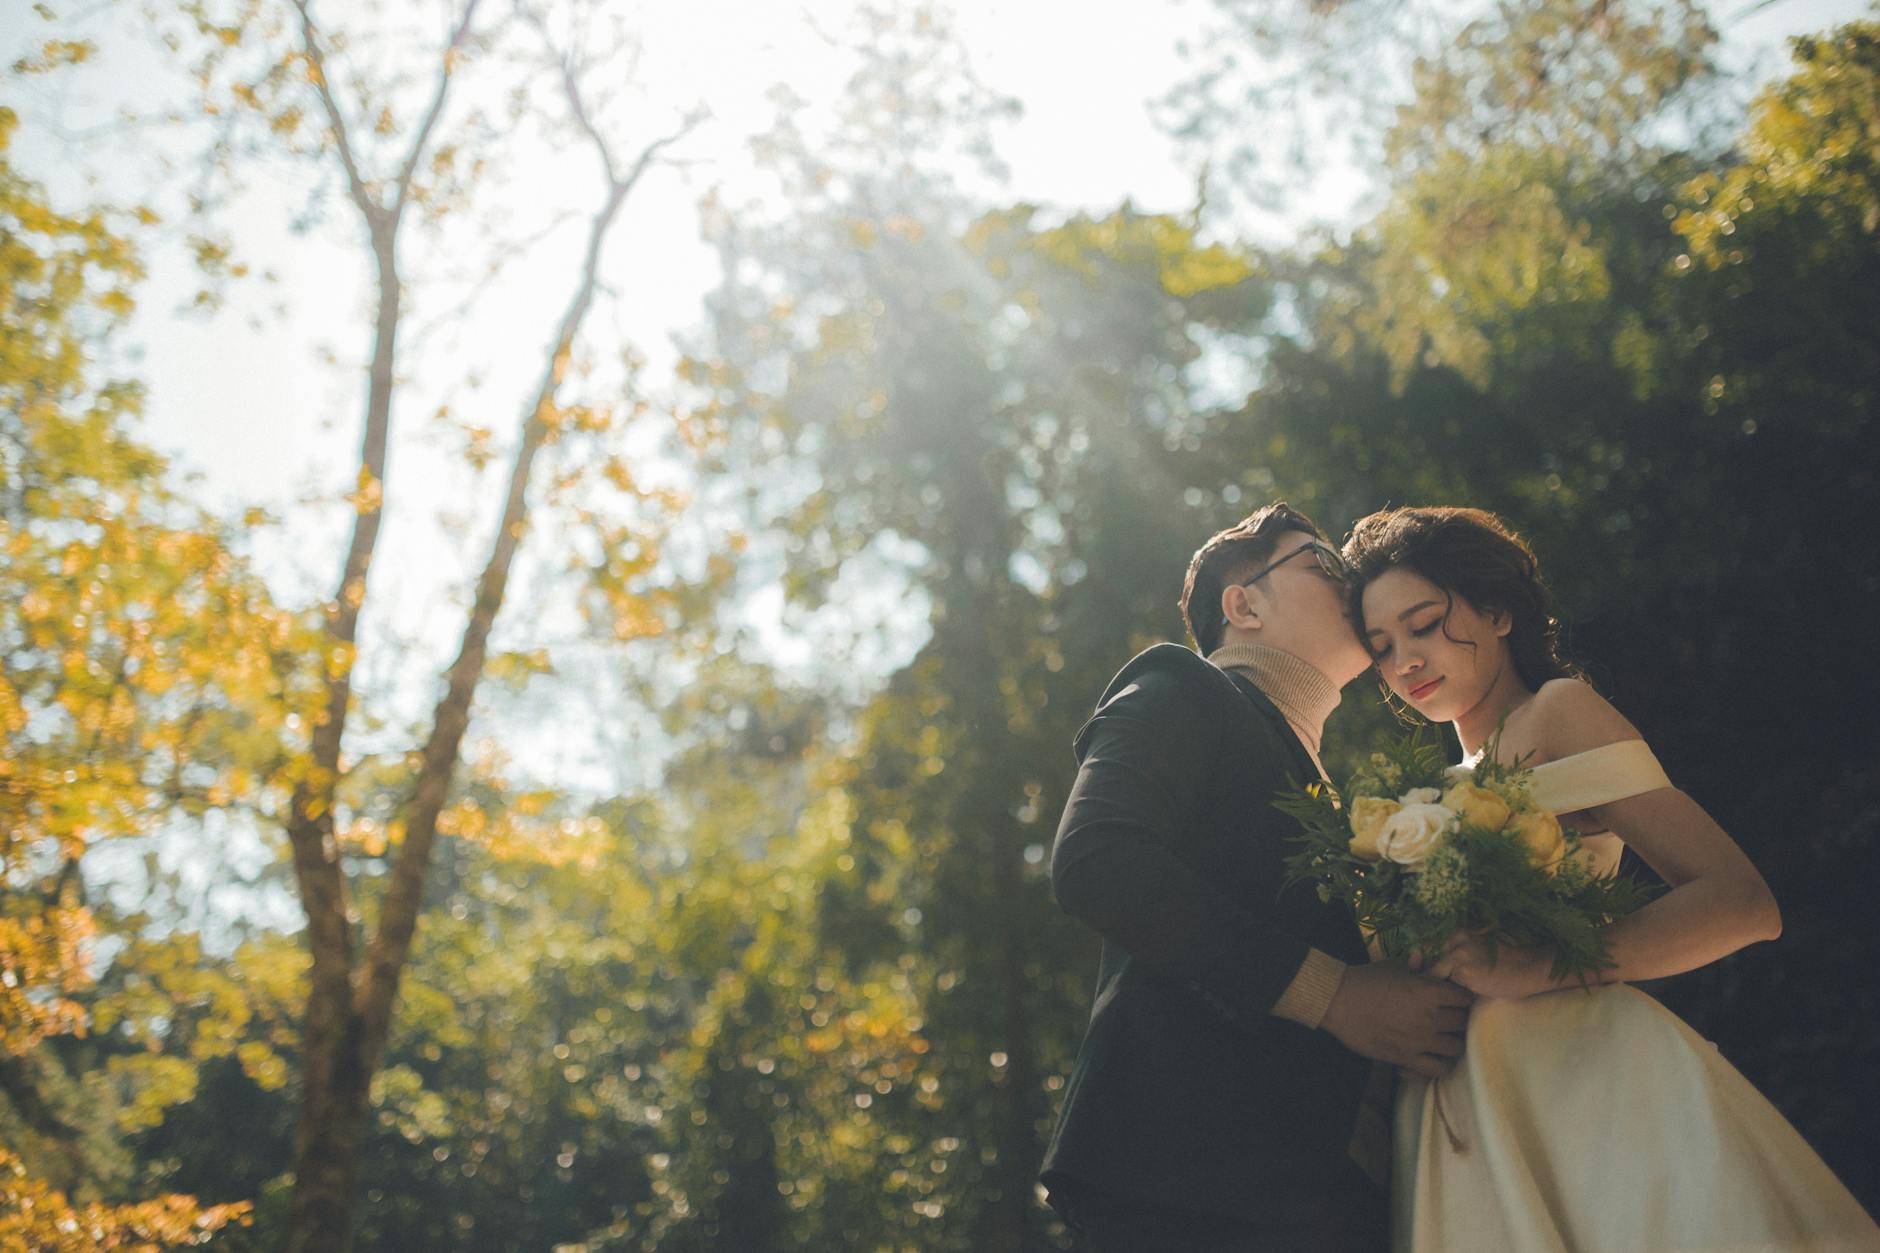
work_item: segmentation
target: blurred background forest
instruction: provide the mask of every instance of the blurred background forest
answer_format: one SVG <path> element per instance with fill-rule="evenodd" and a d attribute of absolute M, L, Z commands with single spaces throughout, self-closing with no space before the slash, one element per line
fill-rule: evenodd
<path fill-rule="evenodd" d="M 1185 182 L 1180 204 L 1072 203 L 1026 194 L 999 146 L 1020 105 L 976 71 L 967 4 L 706 5 L 675 35 L 671 7 L 590 0 L 454 0 L 410 6 L 306 0 L 127 1 L 10 8 L 0 154 L 0 1248 L 473 1249 L 1034 1251 L 1069 1247 L 1033 1180 L 1088 1005 L 1097 941 L 1053 906 L 1046 869 L 1076 731 L 1110 675 L 1140 647 L 1182 635 L 1175 604 L 1187 555 L 1211 532 L 1280 497 L 1338 532 L 1385 503 L 1466 503 L 1501 511 L 1530 537 L 1551 577 L 1571 651 L 1769 877 L 1787 919 L 1783 938 L 1654 989 L 1768 1093 L 1871 1209 L 1880 1209 L 1880 947 L 1868 915 L 1880 876 L 1875 405 L 1880 396 L 1880 25 L 1869 12 L 1663 0 L 1202 0 L 1168 5 L 1173 79 L 1139 110 Z M 1396 726 L 1364 679 L 1332 720 L 1332 771 Z M 1730 21 L 1778 7 L 1793 38 L 1751 71 L 1725 54 Z M 647 256 L 709 261 L 682 323 Z M 1057 140 L 1076 167 L 1130 159 L 1096 124 Z M 205 479 L 203 448 L 245 441 L 265 468 Z M 682 218 L 638 211 L 656 193 L 682 198 Z M 715 57 L 767 21 L 773 42 Z"/>

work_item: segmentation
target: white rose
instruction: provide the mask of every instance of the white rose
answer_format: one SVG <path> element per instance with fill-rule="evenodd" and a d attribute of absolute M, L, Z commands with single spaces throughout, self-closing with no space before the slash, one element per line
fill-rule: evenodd
<path fill-rule="evenodd" d="M 1406 805 L 1387 819 L 1377 838 L 1377 846 L 1383 857 L 1412 869 L 1419 868 L 1438 845 L 1444 832 L 1454 820 L 1455 814 L 1441 805 L 1426 802 Z"/>
<path fill-rule="evenodd" d="M 1436 804 L 1441 798 L 1441 793 L 1439 789 L 1428 787 L 1411 789 L 1400 798 L 1400 803 L 1404 805 L 1429 804 Z"/>

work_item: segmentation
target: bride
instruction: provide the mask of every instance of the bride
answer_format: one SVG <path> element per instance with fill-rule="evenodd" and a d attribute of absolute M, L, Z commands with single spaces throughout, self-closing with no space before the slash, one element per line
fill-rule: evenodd
<path fill-rule="evenodd" d="M 1592 990 L 1555 983 L 1550 951 L 1489 946 L 1477 935 L 1457 935 L 1431 970 L 1476 992 L 1463 1061 L 1442 1081 L 1406 1079 L 1399 1091 L 1395 1129 L 1394 1229 L 1398 1250 L 1500 1253 L 1639 1253 L 1643 1250 L 1880 1250 L 1880 1229 L 1786 1120 L 1702 1036 L 1629 982 L 1678 975 L 1781 932 L 1779 911 L 1763 879 L 1738 846 L 1696 802 L 1672 785 L 1636 729 L 1557 656 L 1545 589 L 1530 549 L 1494 515 L 1471 508 L 1403 508 L 1361 519 L 1346 544 L 1354 620 L 1390 690 L 1426 718 L 1451 722 L 1472 764 L 1499 728 L 1498 756 L 1534 765 L 1534 799 L 1584 835 L 1584 855 L 1608 873 L 1630 845 L 1670 889 L 1607 931 L 1613 967 Z"/>

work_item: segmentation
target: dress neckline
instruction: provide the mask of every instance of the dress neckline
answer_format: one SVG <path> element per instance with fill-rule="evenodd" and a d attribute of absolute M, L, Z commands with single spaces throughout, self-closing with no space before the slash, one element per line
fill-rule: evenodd
<path fill-rule="evenodd" d="M 1540 772 L 1563 766 L 1589 764 L 1586 759 L 1598 759 L 1603 755 L 1608 758 L 1633 755 L 1642 748 L 1649 753 L 1649 747 L 1642 738 L 1627 738 L 1613 741 L 1542 763 L 1528 768 L 1538 776 Z M 1460 767 L 1473 769 L 1481 763 L 1481 753 L 1466 757 L 1459 763 Z"/>

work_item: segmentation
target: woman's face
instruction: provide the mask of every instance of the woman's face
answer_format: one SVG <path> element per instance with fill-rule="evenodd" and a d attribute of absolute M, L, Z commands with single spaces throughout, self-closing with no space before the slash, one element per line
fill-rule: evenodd
<path fill-rule="evenodd" d="M 1461 597 L 1450 594 L 1416 572 L 1400 567 L 1384 572 L 1365 587 L 1362 598 L 1362 627 L 1367 648 L 1391 691 L 1432 722 L 1450 722 L 1474 708 L 1486 696 L 1508 661 L 1506 641 L 1511 620 L 1505 614 L 1486 614 Z"/>

